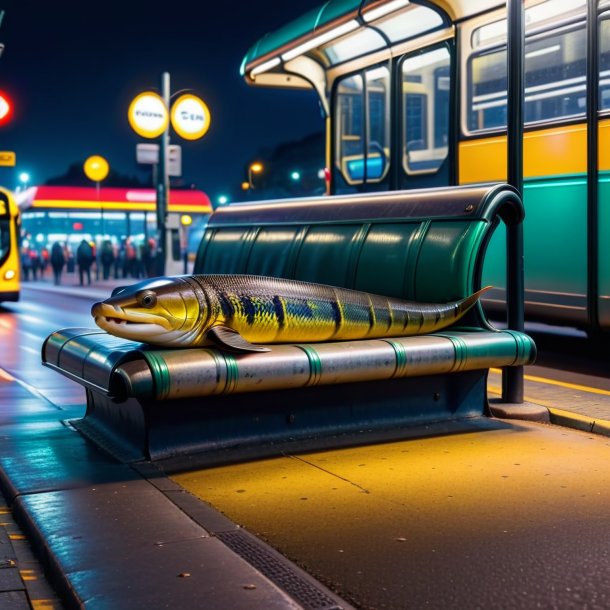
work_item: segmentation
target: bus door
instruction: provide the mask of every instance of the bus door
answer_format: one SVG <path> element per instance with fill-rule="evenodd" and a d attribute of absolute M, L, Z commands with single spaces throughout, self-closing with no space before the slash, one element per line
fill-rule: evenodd
<path fill-rule="evenodd" d="M 334 91 L 334 115 L 335 135 L 333 144 L 334 152 L 334 189 L 335 193 L 383 190 L 389 190 L 390 162 L 390 70 L 387 63 L 368 68 L 346 76 L 337 81 Z"/>
<path fill-rule="evenodd" d="M 406 189 L 445 186 L 452 183 L 450 165 L 451 106 L 453 97 L 451 93 L 451 57 L 448 44 L 419 50 L 403 57 L 399 63 L 398 79 L 400 95 L 398 119 L 400 134 L 398 181 L 397 188 Z"/>

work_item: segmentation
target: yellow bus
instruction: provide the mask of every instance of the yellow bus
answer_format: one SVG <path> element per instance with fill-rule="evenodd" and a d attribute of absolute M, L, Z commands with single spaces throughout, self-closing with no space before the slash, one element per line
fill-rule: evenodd
<path fill-rule="evenodd" d="M 18 301 L 20 292 L 19 232 L 20 220 L 19 210 L 10 192 L 0 187 L 0 302 L 7 301 Z"/>
<path fill-rule="evenodd" d="M 507 3 L 503 0 L 332 0 L 257 42 L 243 59 L 242 74 L 251 85 L 315 89 L 326 116 L 328 193 L 333 194 L 425 188 L 502 181 L 507 178 L 507 128 L 508 100 Z M 527 319 L 581 327 L 593 335 L 610 332 L 610 0 L 524 0 L 523 141 L 525 288 L 525 311 Z M 482 283 L 495 285 L 487 300 L 489 308 L 499 307 L 504 299 L 504 245 L 494 236 Z"/>

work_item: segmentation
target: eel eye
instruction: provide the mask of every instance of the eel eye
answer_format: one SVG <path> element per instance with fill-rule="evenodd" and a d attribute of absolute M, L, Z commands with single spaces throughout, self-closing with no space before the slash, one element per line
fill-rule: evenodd
<path fill-rule="evenodd" d="M 145 292 L 138 295 L 137 299 L 139 304 L 143 307 L 147 308 L 151 308 L 155 306 L 157 301 L 156 295 L 152 292 Z"/>

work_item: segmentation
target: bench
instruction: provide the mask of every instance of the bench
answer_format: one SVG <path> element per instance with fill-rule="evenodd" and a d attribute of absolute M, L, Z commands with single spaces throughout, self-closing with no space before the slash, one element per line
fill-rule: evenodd
<path fill-rule="evenodd" d="M 65 329 L 51 334 L 43 345 L 43 363 L 86 387 L 87 411 L 76 427 L 127 460 L 152 460 L 175 466 L 218 463 L 297 450 L 330 447 L 408 435 L 414 429 L 436 422 L 463 421 L 488 415 L 486 380 L 490 367 L 515 367 L 533 362 L 535 343 L 522 332 L 492 328 L 479 302 L 455 327 L 429 335 L 400 338 L 274 346 L 270 352 L 236 355 L 209 348 L 161 349 L 115 338 L 97 329 Z M 485 248 L 498 225 L 514 226 L 523 221 L 523 206 L 517 193 L 506 184 L 240 204 L 220 208 L 209 219 L 195 260 L 195 274 L 255 274 L 318 282 L 425 302 L 445 302 L 466 296 L 480 287 Z"/>

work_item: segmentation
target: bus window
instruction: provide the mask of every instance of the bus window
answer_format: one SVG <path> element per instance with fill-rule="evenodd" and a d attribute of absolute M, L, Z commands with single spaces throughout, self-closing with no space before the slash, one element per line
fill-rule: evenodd
<path fill-rule="evenodd" d="M 368 127 L 367 141 L 368 145 L 367 156 L 367 181 L 379 181 L 386 175 L 388 168 L 390 127 L 389 96 L 389 71 L 386 66 L 366 71 L 367 95 Z"/>
<path fill-rule="evenodd" d="M 526 44 L 525 55 L 525 122 L 529 123 L 584 114 L 586 110 L 586 36 L 584 26 L 577 29 L 543 38 Z"/>
<path fill-rule="evenodd" d="M 442 47 L 406 58 L 402 64 L 403 118 L 403 168 L 409 174 L 434 173 L 441 167 L 448 154 L 449 128 L 450 58 L 448 48 Z"/>
<path fill-rule="evenodd" d="M 335 148 L 335 167 L 348 185 L 356 185 L 381 182 L 389 171 L 389 70 L 385 67 L 376 67 L 342 79 L 338 83 L 336 91 L 335 106 L 336 143 Z"/>
<path fill-rule="evenodd" d="M 548 0 L 525 9 L 526 34 L 524 66 L 525 93 L 524 120 L 529 124 L 585 115 L 586 106 L 586 35 L 584 23 L 586 4 L 585 0 Z M 466 125 L 469 132 L 506 128 L 506 19 L 480 26 L 473 33 L 471 42 L 475 51 L 468 63 L 468 112 Z"/>
<path fill-rule="evenodd" d="M 10 232 L 10 219 L 0 217 L 0 264 L 2 264 L 8 255 L 11 237 Z M 0 202 L 0 206 L 3 204 Z"/>
<path fill-rule="evenodd" d="M 586 109 L 586 36 L 583 24 L 573 29 L 556 33 L 550 32 L 526 40 L 525 53 L 525 123 L 533 123 L 583 115 Z M 470 61 L 469 78 L 470 102 L 469 106 L 468 127 L 471 132 L 506 127 L 506 93 L 507 89 L 506 50 L 504 45 L 501 49 L 475 55 Z"/>
<path fill-rule="evenodd" d="M 599 37 L 600 51 L 599 65 L 600 71 L 599 96 L 599 104 L 600 110 L 606 110 L 610 109 L 610 16 L 606 14 L 604 19 L 600 23 Z"/>
<path fill-rule="evenodd" d="M 361 74 L 342 79 L 337 87 L 336 106 L 336 123 L 337 127 L 336 160 L 338 169 L 349 183 L 361 182 L 363 173 L 361 170 L 357 176 L 349 164 L 355 159 L 364 159 L 364 117 L 363 80 Z"/>
<path fill-rule="evenodd" d="M 468 129 L 473 132 L 486 129 L 502 128 L 508 123 L 506 114 L 507 76 L 506 48 L 501 50 L 478 55 L 471 61 L 468 79 L 470 94 Z"/>

